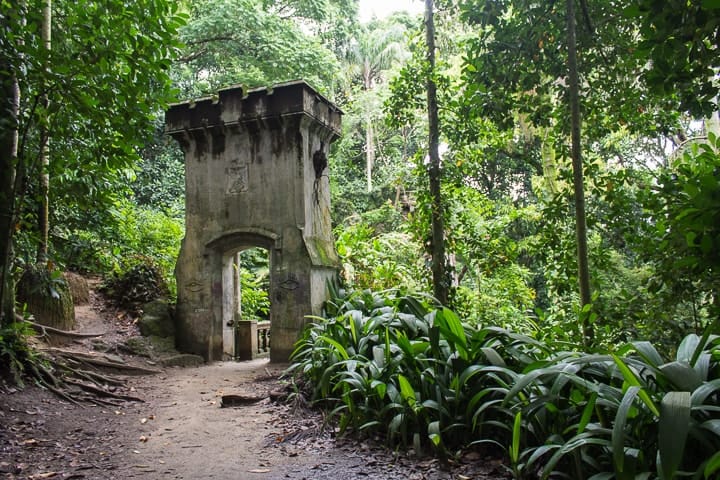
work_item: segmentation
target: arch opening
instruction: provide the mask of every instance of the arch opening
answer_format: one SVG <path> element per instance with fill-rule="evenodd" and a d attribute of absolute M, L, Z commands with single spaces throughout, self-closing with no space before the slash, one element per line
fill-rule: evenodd
<path fill-rule="evenodd" d="M 270 251 L 263 247 L 254 246 L 231 249 L 223 254 L 223 358 L 227 360 L 247 360 L 268 357 L 270 353 L 271 309 L 270 284 Z"/>

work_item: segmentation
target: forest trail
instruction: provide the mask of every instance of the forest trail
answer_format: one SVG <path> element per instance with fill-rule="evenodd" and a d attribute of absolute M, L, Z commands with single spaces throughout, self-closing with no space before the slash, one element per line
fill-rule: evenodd
<path fill-rule="evenodd" d="M 221 362 L 193 367 L 159 367 L 149 359 L 123 354 L 118 345 L 138 333 L 132 318 L 102 305 L 94 295 L 93 306 L 78 308 L 79 332 L 106 332 L 99 340 L 77 340 L 63 348 L 83 353 L 122 359 L 125 363 L 159 370 L 155 375 L 125 376 L 124 392 L 144 400 L 140 402 L 123 402 L 117 406 L 76 406 L 36 387 L 19 390 L 0 383 L 0 478 L 33 480 L 45 478 L 68 479 L 218 479 L 223 480 L 266 479 L 324 480 L 390 479 L 489 479 L 506 478 L 499 462 L 471 452 L 449 470 L 442 470 L 437 460 L 417 458 L 408 454 L 389 452 L 378 443 L 336 437 L 334 427 L 326 425 L 320 413 L 309 409 L 301 402 L 278 402 L 273 400 L 279 391 L 292 391 L 280 376 L 285 366 L 258 360 L 247 362 Z M 223 395 L 238 395 L 251 400 L 243 405 L 222 408 Z M 97 353 L 98 341 L 111 353 Z"/>

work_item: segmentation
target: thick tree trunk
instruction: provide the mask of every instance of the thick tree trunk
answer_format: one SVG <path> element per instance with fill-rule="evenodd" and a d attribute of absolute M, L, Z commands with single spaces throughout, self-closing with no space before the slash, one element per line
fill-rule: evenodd
<path fill-rule="evenodd" d="M 587 235 L 584 190 L 583 165 L 580 140 L 581 126 L 579 90 L 579 79 L 577 63 L 575 0 L 567 0 L 568 59 L 568 81 L 571 122 L 571 151 L 573 171 L 576 226 L 577 255 L 580 302 L 582 310 L 581 315 L 581 323 L 584 339 L 586 344 L 590 342 L 594 334 L 593 327 L 589 320 L 589 311 L 585 311 L 584 307 L 591 304 L 590 276 L 589 272 Z"/>
<path fill-rule="evenodd" d="M 439 125 L 436 83 L 434 79 L 435 71 L 435 38 L 433 11 L 433 0 L 425 0 L 425 14 L 428 70 L 427 89 L 428 116 L 429 132 L 429 183 L 431 198 L 432 250 L 432 267 L 434 295 L 441 304 L 447 304 L 449 293 L 449 284 L 446 273 L 444 233 L 443 205 L 441 195 L 441 176 L 439 152 Z"/>
<path fill-rule="evenodd" d="M 14 321 L 14 301 L 15 291 L 11 269 L 12 265 L 12 240 L 14 231 L 15 203 L 15 191 L 18 139 L 18 129 L 17 120 L 19 105 L 19 87 L 17 79 L 13 73 L 12 61 L 0 53 L 0 325 L 5 325 Z"/>

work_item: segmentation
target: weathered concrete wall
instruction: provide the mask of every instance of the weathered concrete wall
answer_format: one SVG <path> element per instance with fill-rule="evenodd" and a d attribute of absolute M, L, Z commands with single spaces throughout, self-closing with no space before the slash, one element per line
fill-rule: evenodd
<path fill-rule="evenodd" d="M 235 251 L 255 246 L 267 248 L 270 253 L 271 339 L 271 360 L 286 361 L 308 314 L 318 314 L 326 293 L 325 281 L 334 274 L 338 261 L 332 236 L 329 208 L 329 187 L 326 157 L 329 145 L 339 135 L 341 112 L 302 81 L 247 92 L 237 88 L 221 90 L 216 98 L 207 98 L 175 105 L 166 112 L 166 131 L 181 143 L 185 156 L 186 182 L 186 231 L 176 269 L 178 286 L 177 341 L 180 349 L 214 360 L 222 358 L 224 325 L 228 322 L 234 288 L 227 269 Z"/>

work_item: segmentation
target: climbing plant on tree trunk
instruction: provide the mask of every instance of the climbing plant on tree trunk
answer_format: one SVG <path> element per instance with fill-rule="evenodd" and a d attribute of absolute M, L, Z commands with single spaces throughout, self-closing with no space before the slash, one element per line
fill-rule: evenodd
<path fill-rule="evenodd" d="M 434 295 L 441 304 L 447 304 L 448 300 L 449 286 L 446 276 L 445 243 L 444 236 L 443 204 L 441 194 L 441 173 L 439 153 L 439 125 L 436 81 L 434 77 L 435 73 L 435 35 L 433 6 L 433 0 L 425 0 L 425 9 L 426 34 L 428 71 L 427 84 L 427 97 L 429 136 L 428 150 L 429 154 L 429 162 L 428 169 L 431 200 L 431 242 L 433 285 Z"/>
<path fill-rule="evenodd" d="M 578 275 L 580 298 L 580 314 L 583 333 L 586 344 L 593 336 L 593 329 L 590 320 L 590 312 L 591 300 L 586 218 L 585 209 L 584 181 L 581 145 L 581 125 L 578 69 L 577 64 L 576 25 L 575 10 L 575 0 L 567 0 L 567 13 L 568 85 L 568 95 L 571 118 L 571 155 L 572 159 L 576 231 Z"/>
<path fill-rule="evenodd" d="M 14 226 L 15 197 L 18 157 L 18 116 L 20 96 L 19 84 L 16 72 L 17 54 L 6 41 L 7 36 L 3 34 L 0 38 L 0 327 L 14 321 L 14 283 L 12 273 L 12 245 Z M 7 10 L 9 15 L 0 16 L 0 28 L 4 33 L 23 26 L 23 8 L 11 9 L 9 3 L 3 0 L 1 4 L 3 13 Z"/>

